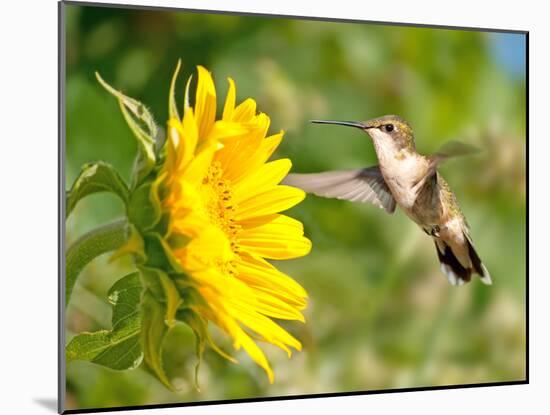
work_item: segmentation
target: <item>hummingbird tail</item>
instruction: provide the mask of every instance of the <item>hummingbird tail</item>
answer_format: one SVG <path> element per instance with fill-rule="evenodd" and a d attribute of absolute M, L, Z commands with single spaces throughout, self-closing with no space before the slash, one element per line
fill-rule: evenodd
<path fill-rule="evenodd" d="M 470 281 L 472 273 L 477 274 L 481 277 L 481 281 L 488 286 L 492 284 L 491 277 L 487 269 L 481 261 L 468 235 L 464 235 L 467 245 L 467 250 L 471 266 L 465 268 L 458 259 L 450 246 L 440 239 L 434 239 L 438 256 L 441 266 L 441 270 L 452 285 L 462 285 Z"/>

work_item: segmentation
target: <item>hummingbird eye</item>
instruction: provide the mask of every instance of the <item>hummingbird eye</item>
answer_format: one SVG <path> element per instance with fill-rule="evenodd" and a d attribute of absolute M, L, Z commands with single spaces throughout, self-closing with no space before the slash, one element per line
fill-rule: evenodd
<path fill-rule="evenodd" d="M 385 131 L 388 132 L 392 132 L 394 129 L 394 125 L 392 124 L 386 124 L 384 127 Z"/>

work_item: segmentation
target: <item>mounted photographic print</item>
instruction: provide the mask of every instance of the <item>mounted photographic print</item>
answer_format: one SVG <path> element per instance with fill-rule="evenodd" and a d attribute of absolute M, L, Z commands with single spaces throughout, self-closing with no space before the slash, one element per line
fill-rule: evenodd
<path fill-rule="evenodd" d="M 60 340 L 59 411 L 71 412 L 190 405 L 205 403 L 295 398 L 527 383 L 527 332 L 527 32 L 401 24 L 64 2 L 60 4 Z"/>

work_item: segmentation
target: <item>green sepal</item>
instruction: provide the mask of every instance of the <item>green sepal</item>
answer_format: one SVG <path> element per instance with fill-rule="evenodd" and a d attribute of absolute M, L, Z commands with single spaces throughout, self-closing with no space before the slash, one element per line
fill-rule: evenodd
<path fill-rule="evenodd" d="M 164 298 L 163 288 L 160 282 L 158 274 L 164 271 L 158 269 L 145 266 L 139 266 L 138 268 L 142 279 L 142 283 L 145 289 L 151 292 L 154 297 L 160 301 Z"/>
<path fill-rule="evenodd" d="M 155 148 L 156 140 L 160 138 L 159 131 L 160 131 L 154 120 L 153 116 L 141 102 L 127 96 L 116 90 L 103 80 L 100 75 L 96 71 L 96 77 L 102 86 L 110 93 L 118 99 L 119 105 L 122 113 L 127 123 L 137 140 L 138 146 L 138 155 L 134 166 L 133 185 L 135 186 L 143 181 L 153 169 L 156 161 Z"/>
<path fill-rule="evenodd" d="M 141 304 L 141 311 L 143 316 L 141 330 L 141 342 L 144 354 L 144 361 L 148 370 L 164 385 L 173 392 L 175 389 L 166 375 L 163 367 L 162 358 L 162 345 L 168 331 L 168 327 L 165 323 L 166 307 L 163 303 L 157 301 L 150 291 L 145 291 Z"/>
<path fill-rule="evenodd" d="M 183 234 L 177 233 L 173 233 L 169 236 L 168 241 L 168 243 L 170 247 L 172 247 L 176 249 L 185 247 L 192 239 L 188 236 Z"/>
<path fill-rule="evenodd" d="M 95 163 L 85 164 L 82 168 L 80 173 L 70 189 L 67 193 L 66 206 L 66 217 L 68 217 L 74 208 L 81 199 L 88 195 L 100 192 L 111 192 L 118 196 L 126 204 L 128 203 L 129 193 L 128 186 L 116 170 L 109 164 L 100 161 Z"/>
<path fill-rule="evenodd" d="M 138 264 L 142 264 L 146 262 L 146 258 L 144 244 L 143 239 L 141 235 L 137 229 L 133 224 L 129 223 L 128 226 L 127 237 L 125 243 L 116 250 L 109 258 L 109 262 L 112 262 L 117 259 L 123 256 L 128 254 L 133 255 L 134 261 Z"/>
<path fill-rule="evenodd" d="M 146 231 L 152 229 L 160 220 L 162 215 L 160 197 L 159 199 L 158 191 L 159 181 L 145 182 L 132 192 L 128 205 L 127 214 L 130 221 L 132 223 L 141 231 Z"/>
<path fill-rule="evenodd" d="M 195 349 L 197 360 L 195 367 L 194 380 L 194 385 L 197 390 L 200 391 L 199 380 L 198 378 L 201 364 L 206 345 L 210 347 L 221 356 L 233 363 L 237 363 L 237 361 L 218 347 L 212 339 L 208 331 L 208 322 L 198 314 L 189 308 L 183 308 L 177 311 L 176 319 L 186 324 L 191 328 L 195 335 L 196 341 L 196 349 Z"/>
<path fill-rule="evenodd" d="M 178 59 L 177 65 L 172 78 L 170 87 L 169 96 L 168 109 L 169 107 L 169 118 L 175 118 L 180 119 L 176 103 L 175 94 L 175 88 L 176 82 L 181 66 L 181 59 Z"/>
<path fill-rule="evenodd" d="M 182 300 L 176 287 L 174 283 L 169 276 L 162 272 L 159 277 L 160 277 L 160 281 L 164 291 L 165 307 L 166 305 L 165 321 L 166 325 L 171 328 L 176 324 L 176 314 L 178 309 L 182 303 Z"/>
<path fill-rule="evenodd" d="M 142 277 L 143 283 L 159 303 L 160 302 L 166 306 L 165 323 L 167 326 L 171 327 L 175 324 L 176 316 L 176 312 L 182 303 L 182 299 L 178 290 L 172 279 L 163 271 L 159 269 L 146 266 L 140 266 L 139 269 Z"/>
<path fill-rule="evenodd" d="M 112 322 L 112 330 L 103 330 L 91 333 L 82 333 L 75 336 L 66 347 L 66 356 L 67 362 L 78 360 L 88 361 L 117 370 L 133 369 L 141 363 L 143 356 L 140 340 L 141 326 L 141 319 L 139 307 L 142 290 L 142 286 L 138 272 L 123 277 L 114 284 L 109 291 L 108 298 L 113 307 Z"/>
<path fill-rule="evenodd" d="M 177 319 L 187 324 L 192 330 L 195 336 L 195 350 L 197 361 L 194 372 L 194 385 L 197 391 L 200 391 L 199 374 L 206 343 L 206 337 L 205 332 L 207 335 L 206 323 L 195 313 L 189 309 L 178 310 Z"/>
<path fill-rule="evenodd" d="M 157 268 L 163 269 L 169 272 L 182 273 L 183 271 L 182 267 L 177 261 L 167 241 L 159 234 L 154 232 L 143 235 L 146 256 L 148 265 Z"/>
<path fill-rule="evenodd" d="M 170 214 L 168 213 L 163 213 L 159 221 L 156 225 L 155 227 L 155 231 L 164 237 L 165 237 L 169 234 L 170 230 Z"/>

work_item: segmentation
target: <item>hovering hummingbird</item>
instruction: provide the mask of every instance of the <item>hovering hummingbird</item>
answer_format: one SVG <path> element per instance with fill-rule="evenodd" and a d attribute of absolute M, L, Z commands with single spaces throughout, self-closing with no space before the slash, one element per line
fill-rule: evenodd
<path fill-rule="evenodd" d="M 470 281 L 472 273 L 480 275 L 482 283 L 489 285 L 493 282 L 488 271 L 481 261 L 474 248 L 465 217 L 461 212 L 456 199 L 448 184 L 437 170 L 438 165 L 447 158 L 473 153 L 473 147 L 452 140 L 431 156 L 423 156 L 416 151 L 412 128 L 405 120 L 395 115 L 388 115 L 363 122 L 312 120 L 313 123 L 342 125 L 358 128 L 368 133 L 372 140 L 380 165 L 359 169 L 307 174 L 289 174 L 283 183 L 300 188 L 307 192 L 320 196 L 374 204 L 391 214 L 397 205 L 427 234 L 434 239 L 441 270 L 452 285 L 460 285 Z"/>

